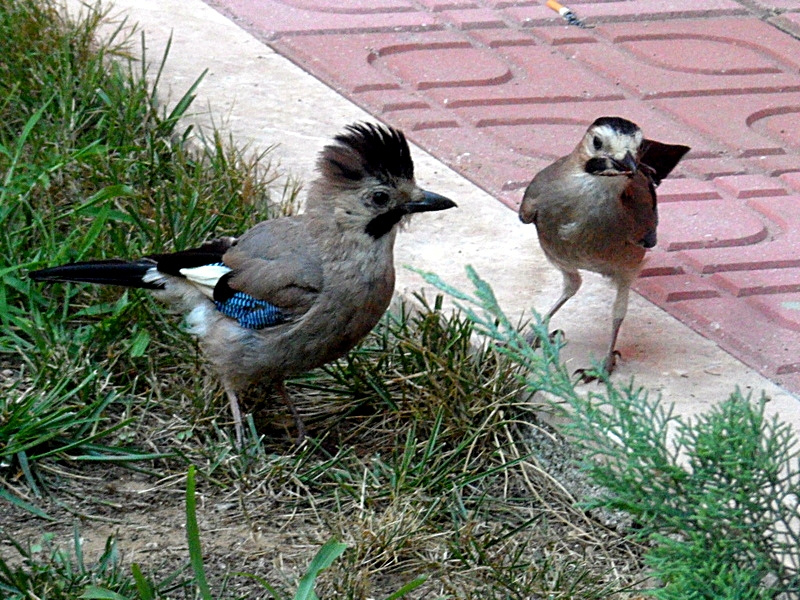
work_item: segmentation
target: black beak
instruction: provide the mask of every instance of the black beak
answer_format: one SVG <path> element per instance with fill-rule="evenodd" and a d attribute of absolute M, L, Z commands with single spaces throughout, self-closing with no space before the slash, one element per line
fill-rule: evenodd
<path fill-rule="evenodd" d="M 631 176 L 635 175 L 638 169 L 637 163 L 633 155 L 628 151 L 622 160 L 620 161 L 612 159 L 615 167 L 621 172 L 627 174 Z"/>
<path fill-rule="evenodd" d="M 457 207 L 456 203 L 445 197 L 429 191 L 423 190 L 423 199 L 419 201 L 409 202 L 401 206 L 406 214 L 422 212 L 446 210 L 447 209 Z"/>

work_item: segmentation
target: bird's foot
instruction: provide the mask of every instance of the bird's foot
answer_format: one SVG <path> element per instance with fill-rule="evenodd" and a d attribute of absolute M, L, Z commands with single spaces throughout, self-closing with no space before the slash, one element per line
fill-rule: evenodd
<path fill-rule="evenodd" d="M 604 362 L 601 373 L 595 368 L 585 368 L 578 369 L 573 372 L 573 376 L 576 376 L 580 383 L 589 383 L 601 380 L 610 376 L 616 366 L 617 358 L 622 355 L 615 349 L 611 354 L 609 354 Z"/>
<path fill-rule="evenodd" d="M 536 335 L 535 331 L 532 331 L 525 336 L 526 341 L 533 349 L 537 349 L 541 347 L 541 341 L 540 337 Z M 548 338 L 551 344 L 557 344 L 566 337 L 562 329 L 556 329 L 548 334 Z"/>
<path fill-rule="evenodd" d="M 297 436 L 294 441 L 295 446 L 300 446 L 304 441 L 306 437 L 306 429 L 303 421 L 296 407 L 287 394 L 284 398 L 285 402 L 293 418 L 297 432 Z"/>
<path fill-rule="evenodd" d="M 573 376 L 576 377 L 578 383 L 582 383 L 586 384 L 600 380 L 600 375 L 596 369 L 590 368 L 580 368 L 573 371 Z"/>

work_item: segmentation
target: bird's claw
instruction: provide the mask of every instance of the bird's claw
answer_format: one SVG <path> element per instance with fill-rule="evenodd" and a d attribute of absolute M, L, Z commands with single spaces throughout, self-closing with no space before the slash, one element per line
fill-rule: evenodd
<path fill-rule="evenodd" d="M 601 372 L 594 368 L 582 368 L 576 369 L 573 373 L 580 383 L 589 383 L 599 381 L 603 378 L 603 374 L 607 378 L 614 370 L 617 360 L 621 355 L 619 351 L 615 350 L 605 359 Z"/>
<path fill-rule="evenodd" d="M 592 368 L 579 368 L 574 371 L 573 375 L 579 383 L 587 384 L 593 382 L 597 381 L 601 378 L 597 370 Z"/>
<path fill-rule="evenodd" d="M 549 342 L 553 345 L 557 344 L 565 338 L 565 334 L 563 330 L 559 329 L 556 329 L 551 332 L 548 335 Z M 534 331 L 525 336 L 526 341 L 533 349 L 537 349 L 541 347 L 541 340 Z"/>

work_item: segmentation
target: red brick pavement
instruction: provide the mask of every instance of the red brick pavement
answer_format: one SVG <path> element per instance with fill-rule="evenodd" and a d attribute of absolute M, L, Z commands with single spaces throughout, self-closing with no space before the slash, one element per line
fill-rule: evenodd
<path fill-rule="evenodd" d="M 533 173 L 555 158 L 570 151 L 588 124 L 600 115 L 621 115 L 638 122 L 650 138 L 693 146 L 691 152 L 661 188 L 659 247 L 653 250 L 636 290 L 753 367 L 794 392 L 800 393 L 800 43 L 800 5 L 794 0 L 636 0 L 574 1 L 566 3 L 595 29 L 569 27 L 539 0 L 209 0 L 212 4 L 281 53 L 382 120 L 404 129 L 414 141 L 514 209 Z"/>

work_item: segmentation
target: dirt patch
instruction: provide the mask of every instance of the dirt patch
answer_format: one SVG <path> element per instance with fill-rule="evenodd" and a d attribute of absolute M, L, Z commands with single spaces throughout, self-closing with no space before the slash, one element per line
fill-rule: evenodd
<path fill-rule="evenodd" d="M 185 477 L 176 477 L 163 481 L 118 467 L 90 469 L 79 477 L 66 479 L 51 491 L 52 496 L 35 502 L 53 518 L 52 522 L 37 518 L 7 502 L 0 503 L 0 526 L 7 534 L 23 544 L 37 544 L 47 534 L 53 535 L 52 544 L 70 552 L 74 549 L 74 530 L 78 528 L 86 563 L 91 565 L 102 555 L 109 537 L 115 538 L 122 565 L 139 564 L 146 575 L 157 581 L 188 565 L 188 550 L 185 527 Z M 319 525 L 299 512 L 289 519 L 271 509 L 268 502 L 249 500 L 235 491 L 226 491 L 200 483 L 197 495 L 197 516 L 206 569 L 212 586 L 218 588 L 231 573 L 244 572 L 265 576 L 274 584 L 286 585 L 300 576 L 322 542 L 318 532 Z M 229 591 L 263 593 L 264 588 L 246 577 L 236 577 L 228 585 Z M 12 564 L 19 564 L 19 555 L 7 539 L 0 542 L 0 555 Z"/>

